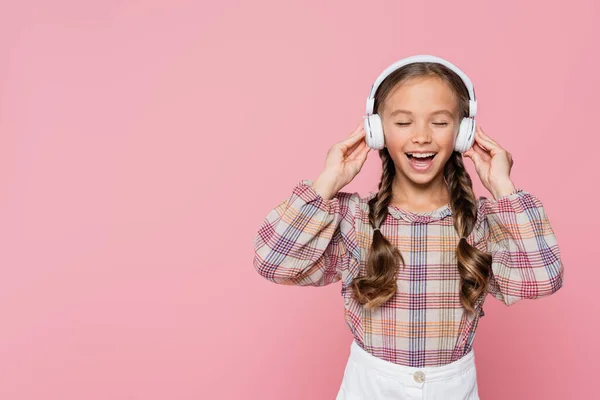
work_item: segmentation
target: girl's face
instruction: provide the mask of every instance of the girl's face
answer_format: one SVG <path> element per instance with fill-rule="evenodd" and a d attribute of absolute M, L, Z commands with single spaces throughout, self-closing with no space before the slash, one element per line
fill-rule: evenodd
<path fill-rule="evenodd" d="M 382 120 L 386 147 L 395 164 L 397 174 L 401 174 L 404 178 L 417 184 L 426 184 L 435 179 L 442 179 L 444 167 L 453 151 L 455 139 L 459 128 L 458 98 L 448 84 L 436 77 L 415 77 L 403 82 L 394 87 L 383 103 L 383 110 L 378 112 Z M 436 153 L 433 157 L 423 159 L 409 156 L 413 152 Z"/>

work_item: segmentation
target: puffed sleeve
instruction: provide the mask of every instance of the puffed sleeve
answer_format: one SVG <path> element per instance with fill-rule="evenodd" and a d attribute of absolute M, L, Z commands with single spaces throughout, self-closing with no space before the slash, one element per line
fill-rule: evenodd
<path fill-rule="evenodd" d="M 534 299 L 553 294 L 563 286 L 564 270 L 556 237 L 543 206 L 540 200 L 530 193 L 519 188 L 512 193 L 501 197 L 496 200 L 481 197 L 481 204 L 483 232 L 482 249 L 492 255 L 491 275 L 489 281 L 488 292 L 508 306 L 522 299 Z"/>
<path fill-rule="evenodd" d="M 293 189 L 291 195 L 268 213 L 254 239 L 255 254 L 253 263 L 256 270 L 261 276 L 275 283 L 288 285 L 311 286 L 324 286 L 340 280 L 342 266 L 349 256 L 349 248 L 355 245 L 354 218 L 360 197 L 358 193 L 338 192 L 333 198 L 326 200 L 312 188 L 312 180 L 300 180 Z"/>

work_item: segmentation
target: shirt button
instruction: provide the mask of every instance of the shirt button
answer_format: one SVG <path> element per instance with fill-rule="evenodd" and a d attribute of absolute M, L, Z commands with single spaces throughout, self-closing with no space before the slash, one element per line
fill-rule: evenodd
<path fill-rule="evenodd" d="M 414 373 L 414 380 L 419 383 L 420 383 L 424 382 L 425 378 L 425 376 L 424 372 L 420 371 L 418 371 Z"/>

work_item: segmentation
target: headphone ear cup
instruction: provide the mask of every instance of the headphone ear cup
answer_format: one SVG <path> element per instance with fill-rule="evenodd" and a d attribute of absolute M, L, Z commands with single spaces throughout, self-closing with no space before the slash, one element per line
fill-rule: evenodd
<path fill-rule="evenodd" d="M 476 123 L 474 119 L 465 117 L 461 121 L 458 135 L 455 142 L 455 146 L 454 150 L 458 152 L 463 153 L 468 150 L 472 147 L 475 139 L 475 131 Z"/>
<path fill-rule="evenodd" d="M 366 145 L 367 143 L 368 147 L 375 150 L 379 150 L 384 148 L 385 141 L 383 131 L 382 122 L 378 114 L 371 114 L 366 117 L 364 123 L 366 137 L 365 135 Z"/>

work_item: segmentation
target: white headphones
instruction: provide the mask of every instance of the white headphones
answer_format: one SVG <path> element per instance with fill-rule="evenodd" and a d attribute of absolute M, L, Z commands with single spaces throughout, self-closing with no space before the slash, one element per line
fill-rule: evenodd
<path fill-rule="evenodd" d="M 475 139 L 476 123 L 474 118 L 477 112 L 477 103 L 475 97 L 475 91 L 470 79 L 457 67 L 448 61 L 439 57 L 428 55 L 415 55 L 398 61 L 386 68 L 377 78 L 372 86 L 369 96 L 366 103 L 366 115 L 364 119 L 364 127 L 366 135 L 366 143 L 372 149 L 378 150 L 384 148 L 385 142 L 381 118 L 378 114 L 373 114 L 375 92 L 383 80 L 394 71 L 408 64 L 419 62 L 432 62 L 441 64 L 449 68 L 459 75 L 468 90 L 470 99 L 469 104 L 469 117 L 462 118 L 459 129 L 459 132 L 456 138 L 454 150 L 463 153 L 472 147 Z"/>

